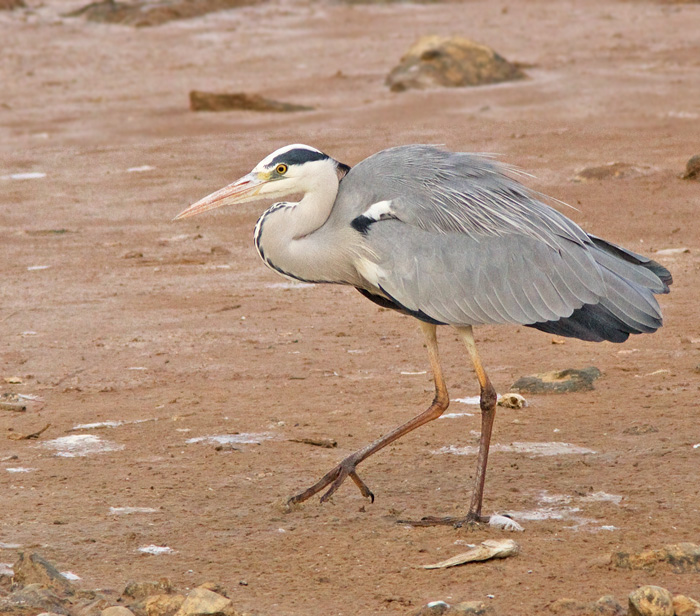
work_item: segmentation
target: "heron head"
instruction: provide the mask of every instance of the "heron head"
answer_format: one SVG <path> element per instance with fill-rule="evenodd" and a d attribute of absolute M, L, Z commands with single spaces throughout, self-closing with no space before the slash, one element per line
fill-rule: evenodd
<path fill-rule="evenodd" d="M 192 216 L 221 206 L 239 204 L 262 199 L 275 199 L 298 193 L 310 192 L 319 182 L 340 181 L 350 168 L 314 148 L 301 144 L 292 144 L 279 149 L 269 155 L 256 165 L 251 172 L 229 185 L 205 197 L 192 205 L 176 216 L 175 220 Z"/>

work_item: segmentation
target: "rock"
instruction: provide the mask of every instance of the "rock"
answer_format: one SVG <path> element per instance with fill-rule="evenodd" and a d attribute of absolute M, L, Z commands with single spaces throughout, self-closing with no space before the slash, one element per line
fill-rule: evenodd
<path fill-rule="evenodd" d="M 231 600 L 217 593 L 202 587 L 198 587 L 191 591 L 185 599 L 175 616 L 239 616 L 239 614 L 233 607 Z"/>
<path fill-rule="evenodd" d="M 588 603 L 569 598 L 559 599 L 550 605 L 549 609 L 552 613 L 564 616 L 626 616 L 627 610 L 611 596 L 604 596 L 594 602 Z"/>
<path fill-rule="evenodd" d="M 602 376 L 600 370 L 592 366 L 581 370 L 575 369 L 569 369 L 526 376 L 519 378 L 510 388 L 521 393 L 535 394 L 552 393 L 565 393 L 594 390 L 593 381 Z"/>
<path fill-rule="evenodd" d="M 211 93 L 192 90 L 189 95 L 190 99 L 190 110 L 195 111 L 220 111 L 243 110 L 267 112 L 283 112 L 312 111 L 313 107 L 294 104 L 267 99 L 257 94 L 250 94 L 242 92 L 236 93 Z"/>
<path fill-rule="evenodd" d="M 156 26 L 174 20 L 192 18 L 212 12 L 257 4 L 262 0 L 167 0 L 161 3 L 142 2 L 124 3 L 113 0 L 104 0 L 86 5 L 65 15 L 67 17 L 76 17 L 81 16 L 93 22 L 117 23 L 140 27 Z"/>
<path fill-rule="evenodd" d="M 385 82 L 392 91 L 398 92 L 410 89 L 422 89 L 435 86 L 458 87 L 482 85 L 526 78 L 525 74 L 517 65 L 510 63 L 490 48 L 465 38 L 457 37 L 423 36 L 415 43 L 402 58 L 399 64 L 389 74 Z"/>
<path fill-rule="evenodd" d="M 626 569 L 637 569 L 654 571 L 658 565 L 666 565 L 675 573 L 700 573 L 700 546 L 692 543 L 669 544 L 658 550 L 649 550 L 637 553 L 616 552 L 611 555 L 611 564 L 616 567 Z"/>
<path fill-rule="evenodd" d="M 700 180 L 700 155 L 695 155 L 689 159 L 686 165 L 686 172 L 682 175 L 682 179 L 691 180 Z"/>
<path fill-rule="evenodd" d="M 643 586 L 632 592 L 629 596 L 629 616 L 674 616 L 673 598 L 670 592 L 663 588 L 656 586 Z"/>
<path fill-rule="evenodd" d="M 7 597 L 0 600 L 0 613 L 3 616 L 35 616 L 42 612 L 48 612 L 66 616 L 70 614 L 68 602 L 62 599 L 53 591 L 37 583 L 31 583 L 12 593 Z"/>
<path fill-rule="evenodd" d="M 495 616 L 495 610 L 489 605 L 480 601 L 470 601 L 468 602 L 463 602 L 453 605 L 445 612 L 445 616 Z"/>
<path fill-rule="evenodd" d="M 636 436 L 651 433 L 656 433 L 660 430 L 654 426 L 650 424 L 645 423 L 643 424 L 639 424 L 633 425 L 623 430 L 623 434 Z"/>
<path fill-rule="evenodd" d="M 457 604 L 451 605 L 443 601 L 435 601 L 423 606 L 419 611 L 411 613 L 411 616 L 495 616 L 495 612 L 493 608 L 487 604 L 481 601 L 476 601 L 462 602 Z"/>
<path fill-rule="evenodd" d="M 101 616 L 135 616 L 133 612 L 129 609 L 125 607 L 121 606 L 112 606 L 105 609 L 101 611 Z"/>
<path fill-rule="evenodd" d="M 47 588 L 61 595 L 72 595 L 75 591 L 75 586 L 56 569 L 57 568 L 37 553 L 33 553 L 27 558 L 23 552 L 20 552 L 18 560 L 13 566 L 14 573 L 13 578 L 13 589 L 21 588 L 25 586 L 37 584 Z"/>
<path fill-rule="evenodd" d="M 443 601 L 433 601 L 424 606 L 417 611 L 412 613 L 411 616 L 444 616 L 450 608 L 451 606 L 447 603 Z"/>
<path fill-rule="evenodd" d="M 170 595 L 164 594 L 150 596 L 146 599 L 143 610 L 147 616 L 174 616 L 181 607 L 186 598 L 180 594 L 174 594 Z"/>
<path fill-rule="evenodd" d="M 128 582 L 122 594 L 125 597 L 136 600 L 142 600 L 153 595 L 158 595 L 169 594 L 173 592 L 173 587 L 171 581 L 167 578 L 162 578 L 157 581 L 136 582 L 132 581 Z"/>
<path fill-rule="evenodd" d="M 613 162 L 602 165 L 587 167 L 578 172 L 572 180 L 579 182 L 584 182 L 594 180 L 621 179 L 639 177 L 647 175 L 653 170 L 648 166 L 636 166 L 628 163 L 620 162 Z"/>
<path fill-rule="evenodd" d="M 71 609 L 74 616 L 102 616 L 102 611 L 113 605 L 113 602 L 103 597 L 99 598 L 93 598 L 78 604 Z"/>
<path fill-rule="evenodd" d="M 700 616 L 700 602 L 683 595 L 677 595 L 673 597 L 673 605 L 675 616 Z"/>
<path fill-rule="evenodd" d="M 497 402 L 498 406 L 514 409 L 520 409 L 528 406 L 528 404 L 524 397 L 519 394 L 515 393 L 506 393 L 508 394 L 499 395 Z"/>
<path fill-rule="evenodd" d="M 22 8 L 26 7 L 25 1 L 21 0 L 0 0 L 0 10 L 12 10 L 18 8 Z"/>

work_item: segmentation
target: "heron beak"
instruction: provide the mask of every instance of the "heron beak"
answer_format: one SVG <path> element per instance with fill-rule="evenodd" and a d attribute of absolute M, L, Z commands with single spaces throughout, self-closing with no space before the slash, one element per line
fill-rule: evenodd
<path fill-rule="evenodd" d="M 267 181 L 261 178 L 256 174 L 251 173 L 241 178 L 235 182 L 205 197 L 187 208 L 176 216 L 173 220 L 178 220 L 200 214 L 206 211 L 214 209 L 223 206 L 241 203 L 254 199 L 260 190 L 261 186 Z"/>

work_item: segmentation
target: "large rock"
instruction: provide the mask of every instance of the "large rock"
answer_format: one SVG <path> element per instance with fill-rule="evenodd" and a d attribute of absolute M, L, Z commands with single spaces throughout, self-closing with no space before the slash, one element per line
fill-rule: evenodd
<path fill-rule="evenodd" d="M 700 616 L 700 602 L 683 595 L 678 595 L 673 597 L 673 604 L 675 616 Z"/>
<path fill-rule="evenodd" d="M 56 567 L 37 553 L 33 553 L 27 557 L 22 551 L 17 561 L 13 566 L 14 573 L 13 578 L 13 589 L 21 588 L 28 585 L 37 584 L 52 590 L 61 595 L 71 595 L 75 593 L 75 588 L 72 583 L 57 570 Z"/>
<path fill-rule="evenodd" d="M 507 61 L 489 47 L 461 37 L 424 36 L 417 41 L 402 58 L 400 62 L 388 75 L 386 83 L 392 91 L 403 91 L 411 88 L 420 89 L 437 86 L 455 87 L 474 86 L 521 79 L 526 76 L 518 66 Z"/>
<path fill-rule="evenodd" d="M 82 16 L 91 21 L 100 22 L 126 24 L 138 27 L 156 26 L 173 20 L 193 18 L 212 12 L 257 4 L 262 0 L 166 0 L 157 3 L 148 1 L 120 2 L 113 0 L 102 0 L 87 5 L 65 15 L 69 17 Z"/>
<path fill-rule="evenodd" d="M 122 596 L 128 599 L 132 599 L 137 601 L 145 599 L 153 595 L 169 594 L 173 592 L 172 582 L 167 578 L 162 578 L 157 581 L 150 581 L 140 582 L 132 581 L 128 582 L 122 594 Z"/>
<path fill-rule="evenodd" d="M 626 569 L 639 569 L 653 572 L 659 566 L 664 566 L 671 569 L 675 573 L 700 573 L 700 545 L 689 543 L 682 543 L 668 545 L 656 550 L 648 550 L 637 553 L 619 552 L 611 554 L 611 564 L 616 567 Z"/>
<path fill-rule="evenodd" d="M 143 606 L 146 616 L 174 616 L 182 606 L 185 600 L 184 596 L 180 594 L 175 594 L 169 595 L 161 594 L 151 596 L 147 598 Z"/>
<path fill-rule="evenodd" d="M 176 614 L 176 616 L 240 616 L 233 606 L 231 600 L 217 593 L 202 587 L 198 587 L 191 591 Z"/>
<path fill-rule="evenodd" d="M 663 588 L 656 586 L 643 586 L 632 592 L 629 596 L 629 616 L 674 616 L 673 598 L 670 592 Z"/>
<path fill-rule="evenodd" d="M 557 600 L 549 606 L 549 611 L 560 616 L 626 616 L 627 610 L 618 602 L 612 596 L 606 595 L 594 602 L 590 603 L 583 602 L 575 599 L 566 598 Z"/>
<path fill-rule="evenodd" d="M 101 616 L 135 616 L 133 612 L 127 608 L 123 606 L 111 606 L 101 611 Z"/>
<path fill-rule="evenodd" d="M 602 375 L 600 370 L 592 366 L 581 370 L 575 369 L 568 369 L 520 377 L 510 388 L 521 393 L 534 394 L 557 393 L 565 393 L 594 390 L 593 382 Z"/>
<path fill-rule="evenodd" d="M 0 614 L 3 616 L 33 616 L 45 612 L 68 616 L 70 613 L 69 604 L 66 600 L 62 599 L 54 592 L 50 589 L 44 587 L 38 583 L 34 583 L 17 590 L 4 599 L 0 599 Z"/>

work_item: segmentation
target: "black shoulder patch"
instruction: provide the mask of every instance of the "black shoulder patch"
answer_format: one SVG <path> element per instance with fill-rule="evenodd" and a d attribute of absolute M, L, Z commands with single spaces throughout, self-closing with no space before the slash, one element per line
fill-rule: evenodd
<path fill-rule="evenodd" d="M 361 215 L 351 220 L 351 225 L 355 230 L 364 235 L 367 235 L 370 225 L 378 221 L 374 219 L 363 215 Z"/>
<path fill-rule="evenodd" d="M 301 165 L 308 162 L 327 159 L 331 157 L 323 153 L 303 148 L 296 148 L 277 156 L 269 163 L 268 167 L 273 167 L 280 163 L 284 163 L 288 165 Z"/>

